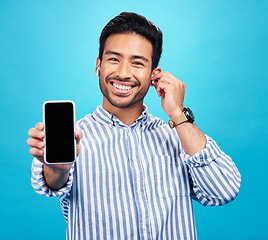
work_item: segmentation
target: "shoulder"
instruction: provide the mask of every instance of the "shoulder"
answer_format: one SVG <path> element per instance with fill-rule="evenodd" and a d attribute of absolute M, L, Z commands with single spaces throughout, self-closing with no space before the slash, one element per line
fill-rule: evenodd
<path fill-rule="evenodd" d="M 167 123 L 164 122 L 164 120 L 151 114 L 148 114 L 148 119 L 147 124 L 146 126 L 147 130 L 152 131 L 160 131 L 164 133 L 166 134 L 164 135 L 170 135 L 170 136 L 175 134 L 176 136 L 176 131 L 175 133 L 174 129 L 170 129 L 170 128 Z"/>
<path fill-rule="evenodd" d="M 162 126 L 166 124 L 165 123 L 162 119 L 151 114 L 147 113 L 148 114 L 147 118 L 147 122 L 146 127 L 150 129 L 154 129 Z"/>
<path fill-rule="evenodd" d="M 163 121 L 163 119 L 157 117 L 149 114 L 148 118 L 148 122 L 145 127 L 144 130 L 144 136 L 149 140 L 156 146 L 160 146 L 160 150 L 161 148 L 165 156 L 164 152 L 168 151 L 170 156 L 177 156 L 180 154 L 181 150 L 181 143 L 175 129 L 171 129 L 168 124 Z"/>
<path fill-rule="evenodd" d="M 101 106 L 98 106 L 94 112 L 90 114 L 85 115 L 84 117 L 76 121 L 76 127 L 79 131 L 80 128 L 81 130 L 84 129 L 88 128 L 97 122 L 98 122 L 104 118 L 99 115 L 102 115 L 102 110 Z"/>
<path fill-rule="evenodd" d="M 79 131 L 80 128 L 81 130 L 87 128 L 88 128 L 89 124 L 90 126 L 91 124 L 94 120 L 93 116 L 91 115 L 93 114 L 87 114 L 86 116 L 82 118 L 77 121 L 76 122 L 76 127 Z"/>

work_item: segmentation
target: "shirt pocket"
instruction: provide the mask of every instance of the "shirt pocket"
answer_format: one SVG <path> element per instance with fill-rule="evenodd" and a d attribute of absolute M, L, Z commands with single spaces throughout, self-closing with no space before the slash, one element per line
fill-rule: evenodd
<path fill-rule="evenodd" d="M 156 193 L 159 198 L 165 198 L 182 196 L 186 196 L 190 194 L 189 187 L 189 183 L 186 165 L 182 162 L 180 158 L 176 158 L 168 156 L 153 156 L 154 172 L 155 184 L 156 182 L 155 189 Z"/>

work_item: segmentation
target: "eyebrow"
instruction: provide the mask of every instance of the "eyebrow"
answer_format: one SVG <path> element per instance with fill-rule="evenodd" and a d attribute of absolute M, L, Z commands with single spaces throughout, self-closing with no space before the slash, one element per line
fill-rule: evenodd
<path fill-rule="evenodd" d="M 119 53 L 111 50 L 107 51 L 106 50 L 105 55 L 112 55 L 123 56 Z"/>
<path fill-rule="evenodd" d="M 149 61 L 146 57 L 139 55 L 134 55 L 130 57 L 133 59 L 140 59 L 146 62 L 150 62 Z M 119 53 L 111 50 L 109 50 L 105 52 L 105 55 L 114 55 L 121 56 L 123 55 Z"/>
<path fill-rule="evenodd" d="M 135 55 L 130 58 L 135 59 L 140 59 L 146 62 L 149 62 L 149 60 L 143 56 Z"/>

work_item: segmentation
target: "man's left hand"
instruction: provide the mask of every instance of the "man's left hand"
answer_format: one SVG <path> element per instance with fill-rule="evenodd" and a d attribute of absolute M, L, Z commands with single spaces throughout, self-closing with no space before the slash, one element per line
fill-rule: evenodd
<path fill-rule="evenodd" d="M 151 77 L 152 84 L 155 88 L 159 97 L 161 97 L 161 103 L 162 107 L 165 112 L 169 117 L 171 119 L 175 118 L 183 112 L 183 105 L 185 90 L 185 84 L 170 73 L 168 72 L 161 72 Z"/>

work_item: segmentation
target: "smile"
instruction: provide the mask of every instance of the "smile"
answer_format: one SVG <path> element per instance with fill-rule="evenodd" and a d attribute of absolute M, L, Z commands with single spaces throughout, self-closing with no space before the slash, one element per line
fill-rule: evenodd
<path fill-rule="evenodd" d="M 113 86 L 118 89 L 121 90 L 127 90 L 128 91 L 132 89 L 132 86 L 125 85 L 121 85 L 116 83 L 113 83 Z"/>

